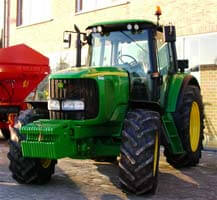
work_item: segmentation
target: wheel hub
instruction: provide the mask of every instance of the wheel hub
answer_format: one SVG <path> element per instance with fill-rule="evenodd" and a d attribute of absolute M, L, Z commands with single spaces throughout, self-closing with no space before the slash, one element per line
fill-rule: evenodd
<path fill-rule="evenodd" d="M 158 132 L 156 135 L 155 143 L 154 156 L 153 171 L 153 176 L 157 175 L 156 174 L 157 167 L 158 153 L 158 149 L 159 151 L 158 146 L 159 139 L 158 136 Z"/>
<path fill-rule="evenodd" d="M 197 102 L 194 101 L 192 104 L 190 115 L 190 140 L 191 150 L 194 152 L 196 152 L 197 149 L 199 144 L 200 134 L 200 116 L 199 107 L 197 103 Z"/>
<path fill-rule="evenodd" d="M 47 159 L 41 159 L 40 162 L 42 167 L 46 169 L 47 168 L 50 166 L 51 162 L 51 160 Z"/>

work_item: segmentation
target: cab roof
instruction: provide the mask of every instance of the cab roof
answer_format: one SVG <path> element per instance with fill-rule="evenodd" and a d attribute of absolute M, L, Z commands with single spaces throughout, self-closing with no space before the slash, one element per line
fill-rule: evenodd
<path fill-rule="evenodd" d="M 97 23 L 95 23 L 87 27 L 86 29 L 90 29 L 97 26 L 103 26 L 104 28 L 115 29 L 126 29 L 126 25 L 129 24 L 137 24 L 141 26 L 141 28 L 158 28 L 158 26 L 153 22 L 148 20 L 136 19 L 129 19 L 127 20 L 110 21 L 101 22 Z"/>

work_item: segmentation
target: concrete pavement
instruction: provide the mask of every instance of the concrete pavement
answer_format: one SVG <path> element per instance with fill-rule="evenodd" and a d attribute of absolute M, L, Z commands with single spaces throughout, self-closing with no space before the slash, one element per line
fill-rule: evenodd
<path fill-rule="evenodd" d="M 160 163 L 159 186 L 156 195 L 152 196 L 139 196 L 124 194 L 118 187 L 118 170 L 117 166 L 109 163 L 97 162 L 90 160 L 81 160 L 63 159 L 59 160 L 56 168 L 56 172 L 49 184 L 41 186 L 37 185 L 21 185 L 12 179 L 10 171 L 8 169 L 8 161 L 7 157 L 8 147 L 7 142 L 0 140 L 0 200 L 49 200 L 129 200 L 140 200 L 144 199 L 153 200 L 176 200 L 180 199 L 189 200 L 217 200 L 217 153 L 213 152 L 203 152 L 203 156 L 199 165 L 189 169 L 177 170 L 166 163 L 165 158 L 161 155 Z"/>

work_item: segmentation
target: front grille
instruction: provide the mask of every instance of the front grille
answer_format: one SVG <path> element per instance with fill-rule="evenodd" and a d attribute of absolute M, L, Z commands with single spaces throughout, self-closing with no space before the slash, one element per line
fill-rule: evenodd
<path fill-rule="evenodd" d="M 99 109 L 99 97 L 97 84 L 95 80 L 93 79 L 69 79 L 59 80 L 51 79 L 50 82 L 50 87 L 49 91 L 51 100 L 52 99 L 57 99 L 61 101 L 64 100 L 68 99 L 73 100 L 80 100 L 84 101 L 85 105 L 85 110 L 83 111 L 49 111 L 50 117 L 50 119 L 67 119 L 74 120 L 89 119 L 97 117 Z"/>

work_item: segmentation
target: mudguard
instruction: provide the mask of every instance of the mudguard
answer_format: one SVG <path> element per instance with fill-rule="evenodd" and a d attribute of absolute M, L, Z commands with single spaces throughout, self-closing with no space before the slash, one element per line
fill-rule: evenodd
<path fill-rule="evenodd" d="M 199 84 L 196 78 L 189 74 L 177 74 L 172 77 L 171 78 L 169 85 L 168 93 L 167 98 L 165 111 L 168 112 L 175 112 L 179 101 L 182 101 L 183 97 L 180 95 L 182 94 L 181 92 L 186 86 L 191 85 L 195 85 L 199 87 Z"/>
<path fill-rule="evenodd" d="M 165 132 L 164 133 L 164 138 L 166 138 L 167 144 L 166 144 L 169 148 L 172 153 L 175 154 L 182 154 L 185 152 L 183 148 L 181 140 L 178 134 L 177 128 L 174 121 L 173 117 L 173 113 L 178 109 L 177 106 L 179 103 L 183 98 L 182 94 L 184 93 L 180 92 L 185 89 L 188 85 L 195 85 L 199 87 L 199 85 L 197 81 L 193 76 L 186 74 L 180 74 L 182 73 L 171 76 L 168 85 L 168 90 L 166 96 L 166 102 L 164 115 L 162 116 L 164 127 Z"/>

